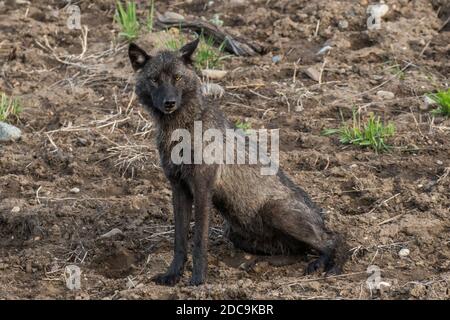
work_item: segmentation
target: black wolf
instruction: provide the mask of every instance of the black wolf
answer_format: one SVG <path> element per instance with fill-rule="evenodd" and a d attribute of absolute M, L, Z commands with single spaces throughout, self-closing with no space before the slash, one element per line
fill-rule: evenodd
<path fill-rule="evenodd" d="M 172 141 L 171 136 L 175 129 L 185 129 L 192 133 L 194 129 L 194 121 L 202 121 L 203 130 L 212 128 L 224 131 L 233 126 L 219 109 L 207 103 L 201 92 L 201 83 L 192 66 L 192 56 L 197 47 L 199 40 L 197 39 L 177 51 L 162 51 L 152 57 L 134 43 L 129 46 L 129 56 L 133 68 L 136 72 L 136 93 L 141 103 L 152 116 L 157 126 L 157 143 L 162 167 L 172 187 L 175 228 L 174 258 L 167 272 L 154 278 L 158 284 L 173 285 L 179 281 L 183 273 L 188 251 L 188 232 L 193 206 L 195 223 L 192 284 L 197 285 L 204 283 L 207 275 L 207 258 L 209 215 L 212 205 L 220 212 L 228 223 L 228 236 L 235 246 L 249 252 L 261 254 L 292 254 L 303 252 L 305 245 L 319 253 L 320 257 L 306 267 L 308 273 L 323 269 L 328 272 L 339 273 L 346 257 L 345 245 L 341 238 L 325 228 L 321 211 L 313 202 L 304 190 L 293 183 L 280 169 L 276 175 L 261 175 L 259 165 L 185 164 L 175 164 L 171 159 L 171 152 L 176 142 Z"/>

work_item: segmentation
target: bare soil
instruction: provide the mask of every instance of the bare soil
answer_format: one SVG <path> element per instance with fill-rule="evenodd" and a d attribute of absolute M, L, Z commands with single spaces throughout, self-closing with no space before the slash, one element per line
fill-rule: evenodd
<path fill-rule="evenodd" d="M 284 0 L 277 1 L 253 0 L 239 6 L 238 1 L 179 1 L 156 1 L 157 12 L 169 11 L 210 19 L 218 12 L 226 29 L 257 41 L 267 48 L 267 55 L 252 57 L 231 57 L 223 61 L 229 73 L 220 83 L 227 93 L 216 102 L 233 121 L 247 121 L 255 128 L 280 128 L 281 165 L 327 212 L 327 225 L 348 237 L 352 255 L 341 276 L 324 279 L 322 274 L 304 276 L 304 267 L 313 258 L 310 253 L 293 261 L 280 257 L 256 257 L 237 250 L 223 237 L 222 220 L 215 213 L 211 230 L 208 285 L 189 287 L 190 263 L 182 282 L 174 287 L 157 286 L 149 279 L 167 268 L 172 256 L 173 229 L 170 188 L 158 164 L 152 122 L 133 96 L 133 77 L 126 53 L 127 44 L 118 38 L 118 26 L 113 22 L 114 1 L 76 1 L 81 9 L 81 23 L 88 28 L 84 53 L 82 31 L 66 27 L 67 14 L 61 1 L 0 1 L 0 90 L 21 98 L 24 108 L 19 118 L 10 121 L 24 131 L 21 141 L 0 144 L 0 299 L 200 299 L 255 299 L 449 299 L 450 265 L 450 119 L 431 116 L 423 102 L 424 93 L 449 86 L 450 62 L 450 24 L 444 25 L 450 11 L 448 1 L 406 0 L 387 0 L 390 10 L 383 20 L 381 30 L 367 32 L 366 9 L 370 1 Z M 341 145 L 336 137 L 324 137 L 322 129 L 338 127 L 342 120 L 351 118 L 352 108 L 359 108 L 364 116 L 372 112 L 395 124 L 397 129 L 390 152 L 377 154 L 369 149 Z M 82 269 L 81 290 L 71 291 L 65 287 L 64 268 L 72 263 Z M 366 285 L 369 265 L 379 266 L 381 280 L 391 285 L 370 291 Z M 138 43 L 150 49 L 167 33 L 159 31 L 152 34 L 142 32 Z M 321 85 L 304 74 L 304 70 L 312 66 L 323 72 Z M 378 90 L 392 91 L 396 97 L 387 101 L 376 95 Z M 327 55 L 315 55 L 326 44 L 333 46 Z M 114 228 L 120 229 L 122 234 L 100 238 Z M 410 249 L 409 255 L 400 257 L 399 250 Z M 274 55 L 281 55 L 280 63 L 271 62 Z"/>

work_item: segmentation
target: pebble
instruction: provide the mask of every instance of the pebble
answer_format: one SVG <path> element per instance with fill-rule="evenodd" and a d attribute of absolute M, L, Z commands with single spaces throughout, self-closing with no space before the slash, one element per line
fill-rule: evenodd
<path fill-rule="evenodd" d="M 277 55 L 272 57 L 272 61 L 273 63 L 277 63 L 281 61 L 282 59 L 280 55 Z"/>
<path fill-rule="evenodd" d="M 443 161 L 439 160 L 438 160 L 435 162 L 439 165 L 443 165 Z"/>
<path fill-rule="evenodd" d="M 12 208 L 11 213 L 19 213 L 21 209 L 19 208 L 21 207 L 16 206 Z"/>
<path fill-rule="evenodd" d="M 165 22 L 165 20 L 178 21 L 184 21 L 185 19 L 183 15 L 174 12 L 168 11 L 167 12 L 166 11 L 162 17 L 162 18 Z"/>
<path fill-rule="evenodd" d="M 120 229 L 116 228 L 113 229 L 106 233 L 100 236 L 99 238 L 106 238 L 113 237 L 118 234 L 123 235 L 123 233 Z"/>
<path fill-rule="evenodd" d="M 348 28 L 349 26 L 349 22 L 346 20 L 342 20 L 338 22 L 338 26 L 340 30 L 344 30 Z"/>
<path fill-rule="evenodd" d="M 80 189 L 76 187 L 71 189 L 70 188 L 70 193 L 76 194 L 80 192 Z"/>
<path fill-rule="evenodd" d="M 400 257 L 406 257 L 410 254 L 410 250 L 406 248 L 402 248 L 399 252 L 400 253 L 398 253 Z"/>
<path fill-rule="evenodd" d="M 309 76 L 309 77 L 315 81 L 319 82 L 320 80 L 320 72 L 314 67 L 309 67 L 309 68 L 305 70 L 305 74 Z"/>
<path fill-rule="evenodd" d="M 22 134 L 20 129 L 12 125 L 0 121 L 0 142 L 3 141 L 13 141 L 18 140 L 21 136 Z"/>
<path fill-rule="evenodd" d="M 317 55 L 321 55 L 327 52 L 333 48 L 329 45 L 326 45 L 320 49 L 316 54 Z"/>
<path fill-rule="evenodd" d="M 395 98 L 395 94 L 393 92 L 381 90 L 377 92 L 377 96 L 381 98 L 382 99 L 386 100 L 390 100 Z"/>
<path fill-rule="evenodd" d="M 419 109 L 423 111 L 425 111 L 429 110 L 432 106 L 437 104 L 435 100 L 434 100 L 428 96 L 424 96 L 424 100 L 423 98 L 424 103 L 419 105 Z"/>

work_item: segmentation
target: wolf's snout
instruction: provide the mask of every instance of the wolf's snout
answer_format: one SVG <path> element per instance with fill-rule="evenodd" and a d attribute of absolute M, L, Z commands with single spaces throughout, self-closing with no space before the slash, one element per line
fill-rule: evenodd
<path fill-rule="evenodd" d="M 174 100 L 165 100 L 164 103 L 164 108 L 168 111 L 173 111 L 171 110 L 175 109 L 176 105 L 176 101 Z"/>

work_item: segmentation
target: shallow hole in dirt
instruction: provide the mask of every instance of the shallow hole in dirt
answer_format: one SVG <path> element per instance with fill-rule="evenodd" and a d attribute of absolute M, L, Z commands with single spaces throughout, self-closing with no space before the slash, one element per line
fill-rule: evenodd
<path fill-rule="evenodd" d="M 91 265 L 91 267 L 98 270 L 102 274 L 106 277 L 111 278 L 123 278 L 133 273 L 133 271 L 137 269 L 137 265 L 142 258 L 142 256 L 124 247 L 119 244 L 114 244 L 113 247 L 108 249 L 104 248 L 101 249 L 98 256 L 94 260 Z"/>
<path fill-rule="evenodd" d="M 370 39 L 368 35 L 364 33 L 358 33 L 350 36 L 351 48 L 353 50 L 359 50 L 376 45 L 376 42 Z"/>

